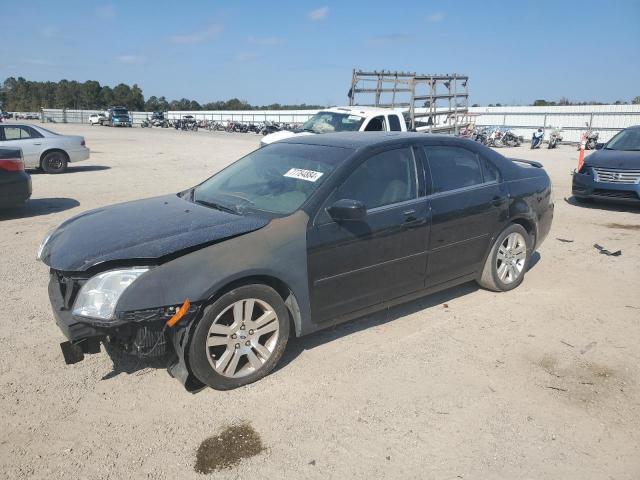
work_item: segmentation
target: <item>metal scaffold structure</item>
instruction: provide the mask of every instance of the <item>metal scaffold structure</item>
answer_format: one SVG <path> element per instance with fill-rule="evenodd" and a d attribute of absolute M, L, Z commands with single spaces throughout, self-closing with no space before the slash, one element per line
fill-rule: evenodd
<path fill-rule="evenodd" d="M 402 109 L 410 129 L 420 131 L 457 133 L 459 129 L 470 123 L 468 107 L 468 76 L 457 74 L 418 74 L 414 72 L 386 71 L 364 71 L 354 69 L 349 93 L 350 105 L 371 106 Z M 358 101 L 364 98 L 364 104 Z"/>

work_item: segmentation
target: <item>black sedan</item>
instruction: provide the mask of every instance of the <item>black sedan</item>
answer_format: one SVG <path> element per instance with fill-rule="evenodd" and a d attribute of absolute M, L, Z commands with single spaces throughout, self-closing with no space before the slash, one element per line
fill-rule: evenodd
<path fill-rule="evenodd" d="M 56 321 L 69 341 L 62 344 L 65 360 L 70 364 L 100 350 L 100 342 L 142 357 L 172 355 L 169 372 L 191 390 L 207 385 L 217 389 L 231 389 L 257 380 L 273 369 L 283 353 L 290 335 L 300 336 L 396 304 L 472 280 L 493 291 L 508 291 L 522 283 L 531 254 L 545 239 L 553 218 L 552 186 L 545 170 L 535 162 L 513 161 L 473 141 L 444 136 L 379 132 L 330 134 L 291 138 L 252 152 L 194 188 L 184 192 L 97 209 L 68 220 L 45 238 L 37 256 L 50 267 L 49 295 Z"/>
<path fill-rule="evenodd" d="M 13 207 L 20 205 L 30 198 L 32 191 L 31 177 L 25 171 L 22 150 L 18 148 L 0 148 L 0 208 Z"/>
<path fill-rule="evenodd" d="M 588 156 L 579 171 L 574 173 L 573 177 L 572 194 L 579 203 L 594 200 L 615 201 L 621 203 L 640 204 L 640 126 L 634 126 L 621 131 L 605 144 L 597 144 L 597 151 Z"/>

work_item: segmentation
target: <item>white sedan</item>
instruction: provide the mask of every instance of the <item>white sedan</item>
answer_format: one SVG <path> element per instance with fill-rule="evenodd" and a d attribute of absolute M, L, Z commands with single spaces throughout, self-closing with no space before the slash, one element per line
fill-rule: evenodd
<path fill-rule="evenodd" d="M 49 174 L 62 173 L 66 170 L 68 163 L 89 159 L 90 151 L 86 146 L 84 136 L 61 135 L 42 127 L 29 124 L 9 124 L 0 126 L 0 147 L 20 147 L 23 153 L 25 168 L 40 168 Z"/>
<path fill-rule="evenodd" d="M 97 124 L 101 124 L 106 118 L 105 114 L 101 113 L 99 114 L 91 114 L 88 119 L 89 124 L 92 126 Z"/>

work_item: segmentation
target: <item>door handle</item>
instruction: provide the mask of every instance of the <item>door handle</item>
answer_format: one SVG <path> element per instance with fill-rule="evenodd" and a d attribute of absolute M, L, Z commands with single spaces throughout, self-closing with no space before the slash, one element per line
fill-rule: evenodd
<path fill-rule="evenodd" d="M 402 211 L 403 215 L 407 216 L 411 215 L 415 213 L 415 210 L 413 209 L 409 209 L 411 210 Z"/>
<path fill-rule="evenodd" d="M 34 143 L 32 144 L 37 146 L 41 145 L 41 143 Z"/>

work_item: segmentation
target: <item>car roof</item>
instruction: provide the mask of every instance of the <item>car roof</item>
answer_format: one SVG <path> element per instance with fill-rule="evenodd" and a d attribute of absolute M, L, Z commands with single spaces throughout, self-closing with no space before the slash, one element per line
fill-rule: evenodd
<path fill-rule="evenodd" d="M 400 112 L 390 108 L 386 108 L 369 106 L 363 106 L 356 105 L 352 106 L 335 106 L 328 108 L 323 109 L 319 111 L 327 112 L 326 111 L 337 113 L 346 113 L 361 116 L 366 116 L 378 114 L 381 115 L 394 113 L 398 114 Z"/>
<path fill-rule="evenodd" d="M 348 148 L 360 148 L 400 142 L 408 140 L 422 140 L 426 141 L 442 139 L 452 140 L 457 137 L 445 135 L 441 135 L 411 132 L 341 132 L 337 133 L 329 133 L 313 135 L 303 135 L 292 137 L 278 141 L 277 143 L 304 144 Z"/>

